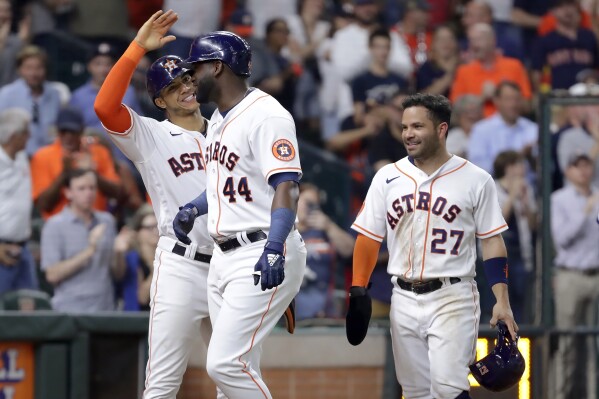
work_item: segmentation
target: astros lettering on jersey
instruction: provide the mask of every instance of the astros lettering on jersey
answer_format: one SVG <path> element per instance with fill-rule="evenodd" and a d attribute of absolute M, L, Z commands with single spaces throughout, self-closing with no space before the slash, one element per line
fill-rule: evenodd
<path fill-rule="evenodd" d="M 272 201 L 274 196 L 274 190 L 267 182 L 274 173 L 293 172 L 301 174 L 300 161 L 296 151 L 297 145 L 294 122 L 291 116 L 274 98 L 258 89 L 253 89 L 233 110 L 224 117 L 216 110 L 209 123 L 208 138 L 210 142 L 204 154 L 208 172 L 207 193 L 209 214 L 208 223 L 209 233 L 215 237 L 228 235 L 242 231 L 269 230 Z"/>
<path fill-rule="evenodd" d="M 508 228 L 498 203 L 495 183 L 490 175 L 463 158 L 453 155 L 445 164 L 430 176 L 415 166 L 408 157 L 383 167 L 375 176 L 360 212 L 352 227 L 356 231 L 380 242 L 387 236 L 389 253 L 388 273 L 409 280 L 425 280 L 434 278 L 459 276 L 475 277 L 476 238 L 484 239 L 500 233 Z"/>
<path fill-rule="evenodd" d="M 179 204 L 189 202 L 204 190 L 206 182 L 205 163 L 202 149 L 206 144 L 206 138 L 199 132 L 186 130 L 166 120 L 160 121 L 140 116 L 128 108 L 133 123 L 128 131 L 121 133 L 109 131 L 114 142 L 129 159 L 136 164 L 150 197 L 158 223 L 159 235 L 176 239 L 172 225 L 172 221 L 177 213 Z M 213 243 L 205 228 L 194 228 L 188 236 L 204 253 L 212 253 Z M 198 225 L 206 225 L 206 215 L 195 220 Z"/>

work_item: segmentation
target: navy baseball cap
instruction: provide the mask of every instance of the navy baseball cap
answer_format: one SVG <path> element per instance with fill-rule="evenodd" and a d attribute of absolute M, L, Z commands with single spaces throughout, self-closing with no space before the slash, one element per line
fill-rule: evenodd
<path fill-rule="evenodd" d="M 79 109 L 69 106 L 68 106 L 61 109 L 58 114 L 56 122 L 56 126 L 59 131 L 66 131 L 78 133 L 82 133 L 85 127 L 84 119 L 83 115 Z"/>
<path fill-rule="evenodd" d="M 98 56 L 106 56 L 110 57 L 114 62 L 119 58 L 119 56 L 114 46 L 108 43 L 104 42 L 97 45 L 89 55 L 88 62 Z"/>
<path fill-rule="evenodd" d="M 233 32 L 240 36 L 245 37 L 250 37 L 253 33 L 253 17 L 251 13 L 247 10 L 243 8 L 237 8 L 231 15 L 229 19 L 229 24 L 232 25 Z"/>

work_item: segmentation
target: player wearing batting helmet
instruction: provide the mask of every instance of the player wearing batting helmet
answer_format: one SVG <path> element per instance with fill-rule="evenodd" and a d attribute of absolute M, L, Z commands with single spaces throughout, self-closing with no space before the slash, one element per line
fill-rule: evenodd
<path fill-rule="evenodd" d="M 229 399 L 272 398 L 269 390 L 261 376 L 260 357 L 262 344 L 299 290 L 305 269 L 306 253 L 305 245 L 295 225 L 299 181 L 302 173 L 293 118 L 273 97 L 255 88 L 248 87 L 246 79 L 251 73 L 251 50 L 246 41 L 233 33 L 220 31 L 206 34 L 195 39 L 185 63 L 194 70 L 194 78 L 198 85 L 196 100 L 215 102 L 217 108 L 209 122 L 209 145 L 205 148 L 208 177 L 206 191 L 196 193 L 200 196 L 184 205 L 173 223 L 179 239 L 184 240 L 193 227 L 194 218 L 208 213 L 208 229 L 216 244 L 209 277 L 209 292 L 210 314 L 214 330 L 208 349 L 207 373 Z"/>
<path fill-rule="evenodd" d="M 183 243 L 178 241 L 172 226 L 172 220 L 177 213 L 179 204 L 189 201 L 205 189 L 206 177 L 203 149 L 206 145 L 206 121 L 202 116 L 195 98 L 195 85 L 188 69 L 183 68 L 181 58 L 172 55 L 161 57 L 152 64 L 147 73 L 147 90 L 155 105 L 164 111 L 168 119 L 159 121 L 141 116 L 120 103 L 137 64 L 146 52 L 158 49 L 175 37 L 164 35 L 178 18 L 171 10 L 165 13 L 158 11 L 140 28 L 135 39 L 110 72 L 96 99 L 95 109 L 110 137 L 139 170 L 149 194 L 158 223 L 159 240 L 154 259 L 150 302 L 151 308 L 149 324 L 149 348 L 144 399 L 176 397 L 194 342 L 201 337 L 205 343 L 209 342 L 211 328 L 209 318 L 207 294 L 207 277 L 214 243 L 207 233 L 206 217 L 197 219 L 197 227 Z"/>

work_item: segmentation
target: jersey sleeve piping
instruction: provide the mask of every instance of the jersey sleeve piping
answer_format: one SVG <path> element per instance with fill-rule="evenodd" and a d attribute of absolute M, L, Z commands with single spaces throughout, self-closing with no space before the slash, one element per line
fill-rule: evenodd
<path fill-rule="evenodd" d="M 492 236 L 496 235 L 508 229 L 508 227 L 507 223 L 503 225 L 484 233 L 476 233 L 476 236 L 480 238 L 488 238 Z"/>
<path fill-rule="evenodd" d="M 354 230 L 370 238 L 379 242 L 382 242 L 384 239 L 384 237 L 376 234 L 362 227 L 355 223 L 350 227 Z"/>
<path fill-rule="evenodd" d="M 265 180 L 268 182 L 271 176 L 274 174 L 286 172 L 294 172 L 300 174 L 300 179 L 303 174 L 302 169 L 298 167 L 286 167 L 282 168 L 276 168 L 271 170 L 267 173 L 266 178 Z"/>

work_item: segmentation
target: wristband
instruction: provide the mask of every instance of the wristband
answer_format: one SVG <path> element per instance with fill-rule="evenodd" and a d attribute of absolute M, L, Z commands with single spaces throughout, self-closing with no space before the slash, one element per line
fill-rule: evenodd
<path fill-rule="evenodd" d="M 506 257 L 498 257 L 485 260 L 483 264 L 488 284 L 491 287 L 498 283 L 508 283 L 508 266 Z"/>
<path fill-rule="evenodd" d="M 197 214 L 196 216 L 199 215 L 203 215 L 207 213 L 208 211 L 208 203 L 207 198 L 206 191 L 205 191 L 196 198 L 189 203 L 196 209 Z"/>

